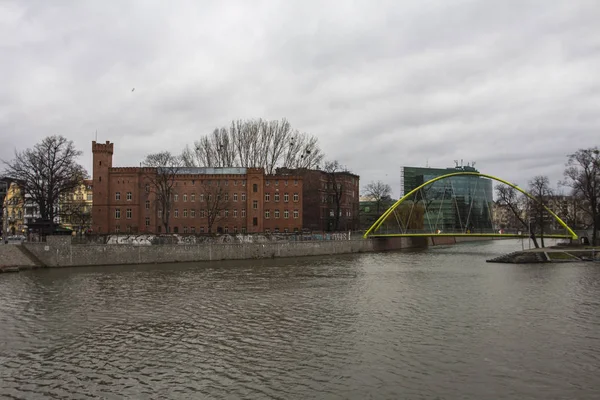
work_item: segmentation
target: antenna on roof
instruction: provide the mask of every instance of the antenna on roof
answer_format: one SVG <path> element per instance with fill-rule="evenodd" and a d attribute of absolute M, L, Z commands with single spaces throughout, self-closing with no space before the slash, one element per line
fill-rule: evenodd
<path fill-rule="evenodd" d="M 97 143 L 97 131 L 96 129 L 95 136 L 95 140 Z"/>

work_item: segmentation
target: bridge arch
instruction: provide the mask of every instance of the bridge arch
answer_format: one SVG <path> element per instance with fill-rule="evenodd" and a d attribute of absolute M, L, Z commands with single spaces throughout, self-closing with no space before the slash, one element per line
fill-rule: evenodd
<path fill-rule="evenodd" d="M 539 201 L 532 195 L 518 186 L 501 178 L 483 173 L 467 171 L 458 172 L 442 175 L 434 178 L 426 182 L 412 190 L 397 201 L 381 215 L 371 227 L 364 233 L 364 238 L 366 238 L 379 228 L 391 213 L 401 204 L 411 196 L 416 193 L 421 189 L 438 181 L 457 176 L 477 176 L 487 178 L 507 185 L 515 189 L 542 206 L 569 234 L 571 238 L 577 240 L 578 236 L 563 220 L 550 209 Z"/>

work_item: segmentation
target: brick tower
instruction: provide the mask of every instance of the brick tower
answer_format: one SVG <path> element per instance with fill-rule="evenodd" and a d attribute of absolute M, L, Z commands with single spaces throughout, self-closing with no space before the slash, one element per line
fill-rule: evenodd
<path fill-rule="evenodd" d="M 109 232 L 109 221 L 110 211 L 109 207 L 110 193 L 110 182 L 109 169 L 112 168 L 112 161 L 114 144 L 107 140 L 105 144 L 92 142 L 93 164 L 93 193 L 92 216 L 92 229 L 94 233 L 105 234 Z"/>

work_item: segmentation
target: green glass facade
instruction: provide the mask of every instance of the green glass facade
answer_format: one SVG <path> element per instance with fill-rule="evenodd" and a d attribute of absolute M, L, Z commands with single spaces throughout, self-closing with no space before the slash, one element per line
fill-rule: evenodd
<path fill-rule="evenodd" d="M 425 205 L 424 226 L 426 231 L 459 232 L 483 233 L 493 231 L 493 188 L 491 180 L 483 177 L 465 175 L 440 180 L 424 187 L 412 196 L 412 200 Z M 439 176 L 459 172 L 479 172 L 472 167 L 440 168 L 403 167 L 403 184 L 404 194 L 408 193 L 424 183 Z"/>

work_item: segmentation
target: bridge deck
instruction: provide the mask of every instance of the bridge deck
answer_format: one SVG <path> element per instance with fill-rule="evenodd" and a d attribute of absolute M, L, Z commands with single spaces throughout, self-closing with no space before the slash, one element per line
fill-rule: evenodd
<path fill-rule="evenodd" d="M 510 234 L 488 233 L 434 233 L 404 233 L 374 234 L 369 234 L 368 237 L 487 237 L 510 238 L 528 238 L 529 234 Z M 542 236 L 545 238 L 556 239 L 571 239 L 572 235 L 558 234 L 550 234 Z"/>

